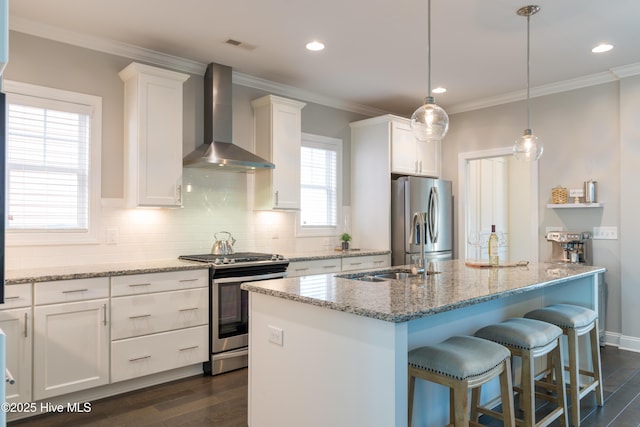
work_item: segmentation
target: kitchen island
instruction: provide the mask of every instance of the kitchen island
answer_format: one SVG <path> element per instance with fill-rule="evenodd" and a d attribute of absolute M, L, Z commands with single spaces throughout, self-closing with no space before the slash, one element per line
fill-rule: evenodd
<path fill-rule="evenodd" d="M 436 273 L 423 277 L 379 281 L 355 280 L 371 274 L 364 273 L 307 276 L 243 284 L 243 289 L 250 291 L 249 427 L 275 426 L 405 426 L 407 418 L 407 354 L 409 350 L 427 344 L 436 343 L 456 334 L 472 334 L 481 327 L 511 317 L 517 317 L 534 308 L 560 302 L 579 304 L 598 311 L 598 276 L 605 268 L 576 265 L 538 263 L 509 268 L 468 268 L 462 260 L 434 262 L 430 266 Z M 448 391 L 441 386 L 418 381 L 414 409 L 414 426 L 446 425 L 448 414 Z M 485 396 L 492 397 L 491 386 Z"/>

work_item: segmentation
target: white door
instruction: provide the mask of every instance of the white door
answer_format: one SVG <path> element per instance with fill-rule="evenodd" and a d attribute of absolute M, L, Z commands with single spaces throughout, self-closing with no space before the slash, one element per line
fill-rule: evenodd
<path fill-rule="evenodd" d="M 34 317 L 34 401 L 107 384 L 109 379 L 109 342 L 108 299 L 41 306 L 36 306 Z"/>

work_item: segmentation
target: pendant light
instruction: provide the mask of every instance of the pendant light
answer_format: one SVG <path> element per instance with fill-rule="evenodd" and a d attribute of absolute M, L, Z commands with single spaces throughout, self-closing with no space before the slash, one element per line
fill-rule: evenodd
<path fill-rule="evenodd" d="M 442 140 L 448 131 L 449 123 L 449 119 L 447 114 L 444 109 L 437 105 L 433 96 L 431 96 L 431 0 L 429 0 L 427 5 L 428 21 L 427 31 L 428 69 L 428 94 L 423 105 L 416 110 L 411 117 L 411 128 L 414 135 L 419 141 L 438 141 Z"/>
<path fill-rule="evenodd" d="M 539 159 L 543 152 L 543 145 L 539 138 L 534 135 L 531 129 L 530 122 L 530 17 L 540 11 L 540 7 L 536 5 L 529 5 L 521 8 L 516 11 L 519 16 L 526 16 L 527 20 L 527 129 L 524 130 L 524 135 L 517 139 L 513 147 L 513 154 L 516 159 L 526 161 L 534 161 Z"/>

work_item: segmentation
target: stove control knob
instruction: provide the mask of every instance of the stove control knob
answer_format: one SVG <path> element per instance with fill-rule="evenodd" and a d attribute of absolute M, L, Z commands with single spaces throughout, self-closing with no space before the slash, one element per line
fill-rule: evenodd
<path fill-rule="evenodd" d="M 236 262 L 235 259 L 231 258 L 233 259 L 229 259 L 228 261 L 230 264 L 234 264 Z"/>
<path fill-rule="evenodd" d="M 230 262 L 228 258 L 226 257 L 225 256 L 222 260 L 223 265 L 224 264 L 228 264 Z"/>
<path fill-rule="evenodd" d="M 215 258 L 214 263 L 215 264 L 221 264 L 222 262 L 223 261 L 219 258 Z"/>

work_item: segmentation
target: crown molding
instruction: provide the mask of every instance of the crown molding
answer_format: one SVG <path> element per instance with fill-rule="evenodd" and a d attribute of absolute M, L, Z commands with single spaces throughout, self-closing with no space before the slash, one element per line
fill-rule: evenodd
<path fill-rule="evenodd" d="M 261 90 L 272 93 L 322 105 L 338 109 L 357 113 L 368 116 L 376 116 L 390 113 L 386 111 L 358 104 L 346 102 L 335 98 L 329 97 L 287 85 L 277 83 L 234 71 L 232 74 L 233 82 L 239 85 Z"/>
<path fill-rule="evenodd" d="M 197 62 L 128 44 L 108 39 L 96 37 L 69 31 L 56 27 L 45 25 L 21 18 L 12 16 L 10 20 L 10 30 L 84 48 L 148 63 L 191 74 L 204 75 L 205 65 Z"/>
<path fill-rule="evenodd" d="M 530 93 L 531 98 L 549 95 L 611 82 L 618 80 L 613 72 L 609 71 L 550 84 L 531 88 Z M 453 114 L 491 107 L 526 99 L 526 89 L 505 94 L 476 101 L 454 105 L 447 107 L 447 111 L 451 114 Z"/>
<path fill-rule="evenodd" d="M 88 49 L 131 59 L 195 75 L 203 76 L 207 65 L 199 62 L 108 39 L 90 36 L 66 30 L 56 27 L 45 25 L 21 18 L 12 16 L 10 20 L 10 30 Z M 301 100 L 356 113 L 368 116 L 385 114 L 389 112 L 325 96 L 290 86 L 269 81 L 245 74 L 232 71 L 232 80 L 234 84 L 250 87 L 279 95 L 292 97 Z"/>
<path fill-rule="evenodd" d="M 80 47 L 127 58 L 195 75 L 204 75 L 206 64 L 179 57 L 108 39 L 90 36 L 12 16 L 9 22 L 10 30 Z M 233 83 L 300 100 L 372 117 L 389 114 L 391 112 L 348 102 L 291 86 L 277 83 L 245 74 L 233 71 L 232 76 Z M 538 97 L 601 84 L 640 74 L 640 63 L 613 68 L 606 72 L 541 86 L 529 89 L 531 97 Z M 475 101 L 447 106 L 447 113 L 453 114 L 490 107 L 526 99 L 526 89 Z"/>
<path fill-rule="evenodd" d="M 640 63 L 634 63 L 636 64 L 631 64 L 623 66 L 612 68 L 611 71 L 618 79 L 640 75 Z"/>
<path fill-rule="evenodd" d="M 613 68 L 606 72 L 599 73 L 532 88 L 530 90 L 530 96 L 533 98 L 597 85 L 617 81 L 623 78 L 633 76 L 640 74 L 640 63 Z M 499 105 L 526 99 L 526 89 L 521 90 L 481 100 L 458 104 L 447 107 L 447 112 L 453 114 L 475 110 Z"/>

